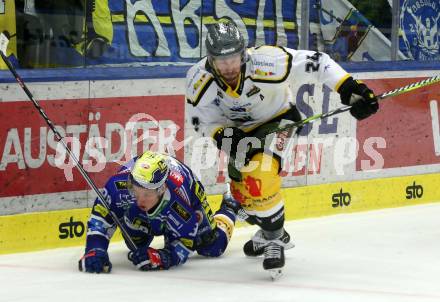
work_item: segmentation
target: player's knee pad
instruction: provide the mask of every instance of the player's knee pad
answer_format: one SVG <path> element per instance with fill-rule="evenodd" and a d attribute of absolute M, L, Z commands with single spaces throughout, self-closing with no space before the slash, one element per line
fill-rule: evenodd
<path fill-rule="evenodd" d="M 260 217 L 269 217 L 278 212 L 284 205 L 280 192 L 281 186 L 281 178 L 278 173 L 279 169 L 279 161 L 271 155 L 263 153 L 256 153 L 251 159 L 248 165 L 242 168 L 242 182 L 231 181 L 231 190 L 234 198 L 240 202 L 243 208 L 248 214 Z"/>
<path fill-rule="evenodd" d="M 232 236 L 232 235 L 234 228 L 234 222 L 228 215 L 219 213 L 215 215 L 214 216 L 214 220 L 216 223 L 217 230 L 224 233 L 228 242 Z"/>

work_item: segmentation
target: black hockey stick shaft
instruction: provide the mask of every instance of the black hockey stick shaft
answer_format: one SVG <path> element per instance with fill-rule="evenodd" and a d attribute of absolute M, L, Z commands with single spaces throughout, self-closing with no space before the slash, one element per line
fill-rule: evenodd
<path fill-rule="evenodd" d="M 119 220 L 117 216 L 111 211 L 110 207 L 105 198 L 94 182 L 90 177 L 81 164 L 75 155 L 70 149 L 64 141 L 62 136 L 56 129 L 54 125 L 42 108 L 37 100 L 33 96 L 22 79 L 16 71 L 4 53 L 0 49 L 0 54 L 8 68 L 14 76 L 16 80 L 33 104 L 53 132 L 57 140 L 60 142 L 76 165 L 81 174 L 89 185 L 97 195 L 98 197 L 109 212 L 109 213 L 116 224 L 120 229 L 123 236 L 128 245 L 131 250 L 136 250 L 137 247 L 122 224 Z"/>
<path fill-rule="evenodd" d="M 302 127 L 307 124 L 315 122 L 329 117 L 335 115 L 351 110 L 352 105 L 347 105 L 328 112 L 314 115 L 300 121 L 286 125 L 282 127 L 278 127 L 267 133 L 262 137 L 258 138 L 262 139 L 267 135 L 272 133 L 281 132 L 293 128 L 297 128 Z M 437 75 L 430 78 L 406 85 L 387 92 L 381 94 L 377 96 L 378 101 L 393 97 L 399 95 L 424 87 L 440 82 L 440 75 Z"/>

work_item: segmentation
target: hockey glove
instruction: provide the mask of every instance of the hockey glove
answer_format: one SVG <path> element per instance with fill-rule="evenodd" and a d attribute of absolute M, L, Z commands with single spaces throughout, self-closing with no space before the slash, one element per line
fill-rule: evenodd
<path fill-rule="evenodd" d="M 144 271 L 157 270 L 167 270 L 170 266 L 171 257 L 168 251 L 164 249 L 156 249 L 148 247 L 142 247 L 134 251 L 130 251 L 128 255 L 128 259 L 140 270 Z"/>
<path fill-rule="evenodd" d="M 361 120 L 366 118 L 370 116 L 378 111 L 379 107 L 378 101 L 372 90 L 368 88 L 365 84 L 359 81 L 355 80 L 350 76 L 340 87 L 338 91 L 340 95 L 342 104 L 347 105 L 352 105 L 350 112 L 357 120 Z"/>
<path fill-rule="evenodd" d="M 96 248 L 98 249 L 92 249 L 85 253 L 85 255 L 80 259 L 78 264 L 79 266 L 79 270 L 84 272 L 95 273 L 110 273 L 112 266 L 107 251 L 102 249 Z"/>
<path fill-rule="evenodd" d="M 226 152 L 226 153 L 231 152 L 227 155 L 234 157 L 239 143 L 246 135 L 246 133 L 240 129 L 236 127 L 230 127 L 228 128 L 221 128 L 217 130 L 213 137 L 216 142 L 217 148 Z M 230 147 L 228 142 L 232 140 Z"/>

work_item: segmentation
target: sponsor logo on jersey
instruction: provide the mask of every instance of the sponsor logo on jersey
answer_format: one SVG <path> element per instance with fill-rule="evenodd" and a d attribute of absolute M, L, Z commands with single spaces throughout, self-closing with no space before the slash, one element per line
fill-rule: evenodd
<path fill-rule="evenodd" d="M 148 234 L 150 229 L 150 225 L 148 221 L 145 220 L 140 218 L 141 217 L 135 217 L 132 222 L 129 217 L 125 216 L 124 217 L 124 221 L 127 226 L 128 227 L 133 230 L 140 231 Z"/>
<path fill-rule="evenodd" d="M 275 64 L 273 62 L 269 62 L 262 60 L 252 59 L 253 66 L 254 65 L 255 65 L 267 67 L 275 67 Z"/>
<path fill-rule="evenodd" d="M 133 201 L 134 198 L 129 194 L 119 194 L 119 201 L 118 199 L 115 203 L 118 208 L 121 208 L 126 210 L 131 207 L 131 206 L 134 202 Z"/>
<path fill-rule="evenodd" d="M 102 217 L 106 217 L 109 213 L 109 210 L 107 208 L 100 204 L 95 204 L 94 208 L 93 206 L 93 211 L 95 211 L 95 212 L 100 214 Z"/>
<path fill-rule="evenodd" d="M 171 206 L 171 207 L 175 212 L 180 217 L 186 222 L 190 220 L 191 215 L 184 207 L 177 202 L 174 202 Z"/>
<path fill-rule="evenodd" d="M 175 224 L 173 225 L 176 225 L 178 227 L 182 226 L 181 225 L 181 224 L 173 215 L 169 215 L 167 216 L 170 220 L 171 221 Z"/>
<path fill-rule="evenodd" d="M 169 178 L 172 182 L 172 183 L 178 187 L 179 187 L 183 184 L 184 178 L 178 171 L 172 170 L 170 173 Z"/>
<path fill-rule="evenodd" d="M 267 71 L 267 72 L 257 68 L 256 70 L 255 68 L 255 74 L 261 76 L 271 76 L 275 74 L 276 73 L 270 72 L 272 71 Z"/>
<path fill-rule="evenodd" d="M 249 174 L 243 181 L 247 190 L 250 194 L 253 197 L 257 197 L 262 196 L 261 189 L 262 189 L 261 185 L 262 185 L 261 179 L 258 179 L 251 177 Z"/>
<path fill-rule="evenodd" d="M 195 242 L 191 239 L 187 238 L 180 238 L 180 240 L 186 247 L 191 248 L 193 247 L 194 243 Z"/>
<path fill-rule="evenodd" d="M 116 189 L 121 190 L 126 190 L 127 188 L 127 181 L 116 181 L 114 182 Z"/>
<path fill-rule="evenodd" d="M 440 2 L 437 0 L 404 0 L 402 7 L 402 11 L 400 15 L 400 26 L 402 30 L 402 36 L 404 44 L 407 49 L 407 55 L 417 60 L 436 60 L 440 59 L 440 35 L 439 31 L 440 27 Z"/>
<path fill-rule="evenodd" d="M 239 188 L 235 187 L 234 183 L 232 183 L 231 186 L 231 193 L 234 199 L 240 203 L 241 204 L 245 203 L 246 199 L 246 196 L 241 192 Z"/>
<path fill-rule="evenodd" d="M 257 86 L 253 86 L 246 94 L 247 97 L 251 97 L 251 96 L 256 94 L 260 92 L 260 90 Z"/>
<path fill-rule="evenodd" d="M 204 82 L 207 75 L 206 72 L 204 75 L 203 73 L 198 81 L 197 79 L 197 81 L 193 86 L 193 90 L 194 92 L 198 90 L 198 89 Z"/>

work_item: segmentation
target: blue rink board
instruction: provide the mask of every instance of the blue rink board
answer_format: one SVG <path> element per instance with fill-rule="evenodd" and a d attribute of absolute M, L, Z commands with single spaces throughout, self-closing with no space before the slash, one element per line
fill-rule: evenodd
<path fill-rule="evenodd" d="M 184 78 L 189 66 L 145 66 L 141 67 L 100 67 L 78 68 L 29 69 L 18 69 L 17 71 L 25 82 L 41 82 L 64 81 L 109 80 L 144 79 L 167 78 Z M 440 70 L 440 61 L 390 61 L 386 62 L 359 62 L 341 63 L 341 66 L 345 68 L 348 72 L 356 73 L 357 72 L 371 72 L 415 70 Z M 0 73 L 0 83 L 10 83 L 16 81 L 8 70 L 2 70 Z"/>

